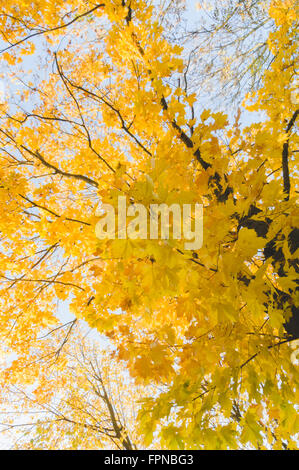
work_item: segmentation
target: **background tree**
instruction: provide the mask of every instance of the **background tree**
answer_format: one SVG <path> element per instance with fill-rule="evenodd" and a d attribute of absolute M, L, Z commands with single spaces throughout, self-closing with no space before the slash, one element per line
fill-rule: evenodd
<path fill-rule="evenodd" d="M 76 326 L 70 341 L 66 341 L 65 330 L 68 325 L 43 335 L 35 349 L 36 361 L 21 365 L 17 360 L 14 368 L 8 371 L 2 379 L 1 396 L 2 405 L 1 420 L 1 431 L 5 438 L 9 434 L 13 449 L 94 449 L 105 448 L 123 450 L 135 450 L 142 446 L 142 436 L 138 434 L 136 424 L 139 397 L 147 393 L 141 386 L 136 387 L 125 369 L 111 357 L 111 352 L 105 351 L 98 345 L 99 338 L 88 339 L 85 332 Z"/>
<path fill-rule="evenodd" d="M 164 27 L 164 35 L 169 41 L 184 46 L 184 55 L 185 67 L 184 72 L 179 79 L 181 87 L 190 93 L 196 93 L 197 99 L 196 103 L 197 111 L 202 111 L 207 105 L 218 111 L 221 108 L 231 114 L 233 106 L 235 112 L 246 94 L 261 87 L 263 72 L 271 66 L 274 56 L 267 44 L 269 33 L 275 31 L 276 27 L 275 21 L 268 13 L 270 2 L 266 0 L 230 0 L 199 2 L 177 0 L 169 3 L 163 10 L 163 17 L 161 21 Z M 177 86 L 178 77 L 174 77 L 174 86 Z"/>

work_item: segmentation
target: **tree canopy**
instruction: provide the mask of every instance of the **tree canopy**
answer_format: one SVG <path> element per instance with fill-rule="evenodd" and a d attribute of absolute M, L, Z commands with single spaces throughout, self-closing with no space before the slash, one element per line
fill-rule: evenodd
<path fill-rule="evenodd" d="M 96 401 L 84 404 L 84 390 L 94 386 L 94 358 L 84 376 L 84 364 L 74 366 L 66 357 L 68 349 L 83 342 L 74 332 L 76 322 L 85 322 L 107 338 L 112 347 L 104 356 L 104 370 L 110 363 L 128 378 L 124 381 L 138 402 L 136 446 L 178 449 L 298 448 L 298 365 L 290 359 L 299 331 L 298 245 L 299 239 L 297 131 L 298 105 L 298 6 L 296 0 L 223 1 L 210 28 L 182 35 L 185 2 L 138 0 L 106 0 L 97 4 L 87 0 L 8 0 L 1 6 L 0 23 L 1 78 L 6 86 L 0 103 L 0 287 L 1 349 L 6 362 L 0 379 L 11 387 L 28 388 L 39 382 L 35 398 L 51 408 L 55 381 L 66 388 L 73 422 L 87 423 L 82 417 Z M 125 197 L 128 206 L 139 203 L 148 209 L 151 204 L 203 204 L 203 246 L 197 250 L 186 250 L 182 240 L 120 239 L 99 240 L 95 232 L 102 203 L 117 207 L 118 196 Z M 231 83 L 231 74 L 218 74 L 230 60 L 237 46 L 240 81 L 233 86 L 232 99 L 243 103 L 236 112 L 225 114 L 220 97 L 210 102 L 206 87 L 210 71 L 220 89 Z M 84 439 L 84 432 L 65 444 L 75 448 L 136 442 L 121 424 L 116 442 L 101 438 L 102 418 L 112 420 L 104 405 L 89 441 Z M 53 426 L 39 424 L 39 433 L 45 439 L 27 444 L 55 448 L 66 422 L 57 420 Z M 262 45 L 253 43 L 253 56 L 246 40 L 264 23 L 270 27 L 264 28 Z M 66 326 L 58 319 L 62 306 L 75 317 Z M 220 58 L 221 43 L 214 42 L 219 30 L 229 39 Z M 123 394 L 130 422 L 130 393 Z M 203 52 L 200 46 L 200 33 L 209 39 Z M 40 337 L 55 335 L 59 327 L 55 345 Z M 209 65 L 202 65 L 212 51 L 216 55 Z M 253 77 L 252 82 L 239 86 L 244 77 Z M 54 371 L 49 381 L 48 368 Z"/>

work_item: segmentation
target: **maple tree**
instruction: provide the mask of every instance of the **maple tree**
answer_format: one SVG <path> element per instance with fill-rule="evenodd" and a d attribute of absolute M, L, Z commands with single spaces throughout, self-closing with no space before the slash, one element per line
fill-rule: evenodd
<path fill-rule="evenodd" d="M 108 337 L 114 345 L 113 360 L 124 362 L 135 384 L 162 386 L 160 393 L 145 397 L 136 423 L 147 447 L 155 440 L 164 448 L 274 448 L 297 448 L 298 367 L 291 362 L 292 343 L 299 338 L 298 239 L 298 165 L 296 160 L 298 101 L 296 96 L 298 56 L 297 49 L 296 0 L 263 2 L 263 12 L 273 23 L 264 47 L 271 60 L 261 74 L 259 88 L 245 97 L 244 107 L 231 123 L 225 113 L 209 108 L 197 114 L 197 93 L 189 94 L 184 79 L 189 71 L 183 48 L 164 35 L 160 14 L 165 2 L 110 0 L 97 4 L 87 1 L 6 1 L 0 17 L 1 47 L 6 76 L 12 81 L 12 99 L 1 104 L 0 127 L 1 331 L 3 352 L 13 352 L 18 358 L 5 368 L 4 380 L 32 383 L 37 376 L 41 378 L 40 394 L 45 397 L 49 391 L 35 350 L 42 330 L 56 327 L 55 304 L 66 301 L 73 315 Z M 148 208 L 151 203 L 182 204 L 201 202 L 204 207 L 204 242 L 199 250 L 188 251 L 181 240 L 98 240 L 95 231 L 98 207 L 104 202 L 117 206 L 118 195 L 125 196 L 128 204 L 141 203 Z M 257 111 L 263 118 L 247 127 L 239 124 L 244 112 Z M 72 334 L 70 329 L 62 343 L 62 351 Z M 61 374 L 69 375 L 62 362 Z"/>

